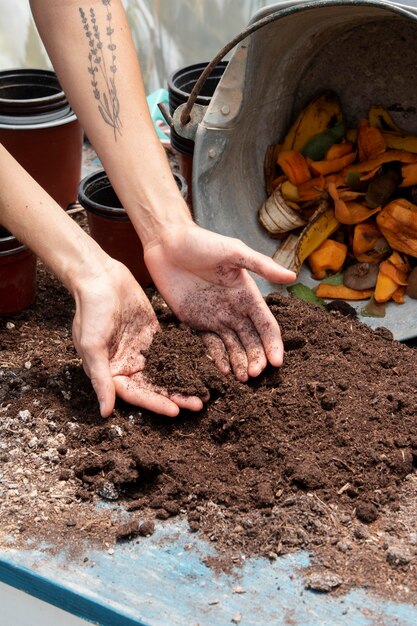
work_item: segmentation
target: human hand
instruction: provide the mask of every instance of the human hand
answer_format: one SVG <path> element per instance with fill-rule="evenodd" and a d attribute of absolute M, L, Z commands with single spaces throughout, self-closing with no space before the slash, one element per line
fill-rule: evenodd
<path fill-rule="evenodd" d="M 268 362 L 278 367 L 283 361 L 283 346 L 278 324 L 265 302 L 254 281 L 247 270 L 254 272 L 274 283 L 289 283 L 295 281 L 296 275 L 275 263 L 272 259 L 251 249 L 239 240 L 222 236 L 204 229 L 191 222 L 178 225 L 145 248 L 145 261 L 157 288 L 178 318 L 201 332 L 203 340 L 212 358 L 221 372 L 228 373 L 231 368 L 237 379 L 244 382 L 251 376 L 259 375 Z"/>
<path fill-rule="evenodd" d="M 121 263 L 111 260 L 103 272 L 92 277 L 79 285 L 74 294 L 76 302 L 76 311 L 73 323 L 73 341 L 78 353 L 82 359 L 84 369 L 90 378 L 100 404 L 100 412 L 103 417 L 109 416 L 114 407 L 116 394 L 128 402 L 164 415 L 176 416 L 181 408 L 196 411 L 201 410 L 203 404 L 201 399 L 193 396 L 187 397 L 177 394 L 169 394 L 168 390 L 156 386 L 147 380 L 143 372 L 145 361 L 143 354 L 151 345 L 154 334 L 160 330 L 156 316 L 148 299 L 129 271 Z"/>

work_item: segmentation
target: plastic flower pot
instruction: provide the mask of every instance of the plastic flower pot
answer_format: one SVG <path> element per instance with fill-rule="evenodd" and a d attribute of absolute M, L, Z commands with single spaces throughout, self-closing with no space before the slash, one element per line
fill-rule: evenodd
<path fill-rule="evenodd" d="M 194 86 L 201 74 L 208 64 L 208 61 L 196 64 L 182 67 L 173 72 L 168 79 L 168 98 L 170 115 L 173 115 L 176 109 L 182 104 L 186 102 Z M 188 188 L 188 201 L 191 209 L 192 207 L 192 178 L 193 164 L 194 142 L 181 136 L 172 127 L 170 135 L 172 148 L 178 153 L 180 172 L 187 182 Z M 204 85 L 196 101 L 197 104 L 208 106 L 228 63 L 227 61 L 222 61 L 216 66 Z"/>
<path fill-rule="evenodd" d="M 0 71 L 0 141 L 12 155 L 28 172 L 57 202 L 63 208 L 76 201 L 78 185 L 81 175 L 83 131 L 65 96 L 54 72 L 34 69 Z"/>
<path fill-rule="evenodd" d="M 10 314 L 19 312 L 25 309 L 34 302 L 36 294 L 36 256 L 27 248 L 18 241 L 7 231 L 0 226 L 0 315 Z"/>
<path fill-rule="evenodd" d="M 86 211 L 90 234 L 101 247 L 111 256 L 126 265 L 141 286 L 145 287 L 151 284 L 152 280 L 149 274 L 144 261 L 142 244 L 130 220 L 103 169 L 84 178 L 79 185 L 78 192 L 78 198 L 81 205 Z M 186 182 L 180 174 L 173 174 L 184 198 L 188 195 Z"/>

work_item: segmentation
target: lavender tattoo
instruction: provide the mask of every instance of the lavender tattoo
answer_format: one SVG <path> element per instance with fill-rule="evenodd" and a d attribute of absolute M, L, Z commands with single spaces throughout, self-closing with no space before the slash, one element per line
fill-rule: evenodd
<path fill-rule="evenodd" d="M 94 8 L 89 9 L 89 19 L 84 11 L 80 6 L 79 11 L 87 39 L 89 43 L 89 51 L 88 58 L 89 62 L 88 71 L 91 76 L 91 84 L 95 98 L 99 101 L 98 105 L 98 109 L 104 121 L 113 128 L 115 140 L 117 142 L 117 136 L 122 134 L 121 129 L 122 125 L 119 114 L 120 108 L 115 81 L 115 75 L 117 70 L 116 63 L 116 46 L 113 42 L 112 36 L 114 32 L 112 25 L 112 15 L 109 7 L 112 0 L 102 0 L 102 4 L 106 7 L 106 19 L 107 23 L 106 34 L 108 41 L 106 46 L 101 37 Z M 105 89 L 100 91 L 97 79 L 99 71 L 104 79 Z M 106 55 L 111 57 L 111 62 L 108 68 L 106 62 Z"/>

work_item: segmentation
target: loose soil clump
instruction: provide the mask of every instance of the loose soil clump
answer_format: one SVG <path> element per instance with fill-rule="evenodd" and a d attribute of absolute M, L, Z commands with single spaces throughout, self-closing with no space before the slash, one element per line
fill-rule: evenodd
<path fill-rule="evenodd" d="M 281 368 L 268 367 L 259 377 L 243 384 L 218 372 L 195 332 L 179 323 L 156 292 L 148 290 L 163 330 L 156 337 L 148 355 L 146 373 L 151 380 L 176 392 L 211 396 L 200 414 L 182 412 L 177 419 L 167 419 L 118 401 L 111 418 L 100 418 L 95 396 L 71 343 L 72 301 L 66 292 L 40 265 L 36 305 L 21 314 L 0 321 L 0 544 L 25 546 L 29 538 L 46 539 L 62 550 L 85 539 L 105 545 L 118 541 L 146 541 L 156 525 L 176 516 L 187 519 L 190 532 L 197 532 L 217 548 L 218 556 L 207 558 L 207 564 L 232 572 L 248 555 L 275 559 L 280 555 L 303 549 L 311 550 L 314 561 L 305 586 L 325 590 L 363 585 L 386 597 L 410 600 L 417 591 L 416 477 L 417 453 L 417 352 L 394 340 L 387 329 L 373 330 L 354 319 L 350 310 L 332 306 L 328 312 L 292 298 L 272 293 L 266 300 L 280 324 L 285 348 L 285 362 Z M 94 506 L 101 499 L 115 504 L 112 509 Z"/>

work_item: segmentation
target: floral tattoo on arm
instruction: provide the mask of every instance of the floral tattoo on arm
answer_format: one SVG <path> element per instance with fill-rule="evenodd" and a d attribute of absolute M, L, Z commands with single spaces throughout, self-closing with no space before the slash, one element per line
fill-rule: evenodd
<path fill-rule="evenodd" d="M 88 71 L 91 76 L 91 84 L 95 98 L 98 102 L 98 109 L 104 121 L 113 128 L 115 142 L 118 136 L 122 134 L 121 130 L 122 124 L 120 117 L 120 108 L 115 81 L 116 69 L 116 46 L 113 41 L 112 14 L 110 10 L 111 0 L 101 0 L 106 10 L 106 30 L 107 44 L 102 40 L 97 21 L 95 10 L 90 8 L 88 16 L 80 6 L 79 11 L 84 30 L 89 43 L 89 51 L 88 58 L 89 62 Z M 98 77 L 100 73 L 104 82 L 104 88 L 100 91 Z"/>

